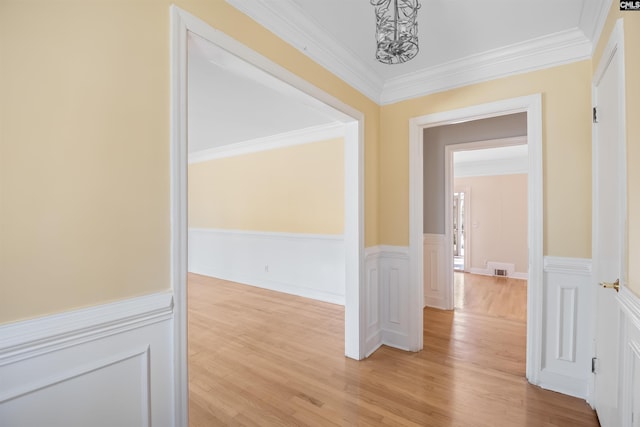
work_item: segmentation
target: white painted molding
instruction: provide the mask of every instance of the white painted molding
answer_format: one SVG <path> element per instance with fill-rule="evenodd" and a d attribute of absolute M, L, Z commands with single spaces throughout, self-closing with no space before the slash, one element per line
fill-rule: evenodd
<path fill-rule="evenodd" d="M 471 56 L 393 79 L 386 82 L 381 97 L 381 104 L 384 105 L 477 83 L 589 59 L 591 55 L 592 46 L 581 30 L 575 29 L 564 31 Z"/>
<path fill-rule="evenodd" d="M 517 157 L 479 161 L 454 163 L 454 178 L 503 175 L 520 174 L 524 174 L 528 173 L 528 156 Z"/>
<path fill-rule="evenodd" d="M 0 334 L 3 338 L 0 344 L 0 366 L 83 343 L 173 318 L 173 300 L 171 292 L 163 292 L 115 302 L 61 313 L 5 325 L 0 327 Z"/>
<path fill-rule="evenodd" d="M 237 156 L 258 152 L 271 150 L 322 141 L 336 138 L 343 137 L 345 132 L 345 125 L 342 123 L 331 123 L 333 124 L 316 126 L 308 128 L 236 143 L 190 153 L 188 157 L 189 164 L 203 162 L 215 159 Z"/>
<path fill-rule="evenodd" d="M 443 234 L 427 234 L 423 234 L 423 254 L 424 258 L 423 265 L 424 277 L 423 281 L 424 289 L 424 306 L 434 307 L 441 309 L 453 309 L 452 299 L 447 299 L 446 279 L 448 268 L 444 264 L 446 243 L 445 243 L 447 236 Z"/>
<path fill-rule="evenodd" d="M 343 235 L 329 235 L 313 234 L 189 228 L 189 271 L 207 276 L 337 304 L 345 305 L 345 244 Z"/>
<path fill-rule="evenodd" d="M 50 386 L 74 379 L 98 370 L 132 358 L 141 357 L 145 360 L 143 372 L 144 378 L 143 382 L 148 386 L 142 389 L 144 396 L 143 401 L 146 405 L 146 409 L 141 412 L 146 416 L 149 412 L 150 403 L 149 388 L 150 384 L 149 371 L 149 345 L 132 350 L 113 356 L 107 357 L 101 360 L 94 361 L 86 365 L 76 367 L 66 372 L 41 378 L 36 382 L 28 384 L 24 384 L 20 387 L 16 387 L 8 391 L 0 392 L 0 404 Z M 147 426 L 148 423 L 142 424 Z"/>
<path fill-rule="evenodd" d="M 640 330 L 640 297 L 634 293 L 625 286 L 621 286 L 618 296 L 618 300 L 622 309 L 625 311 L 636 328 Z"/>
<path fill-rule="evenodd" d="M 474 267 L 469 269 L 468 273 L 487 276 L 494 276 L 494 272 L 490 269 L 486 268 L 476 268 Z M 527 272 L 510 272 L 507 277 L 515 279 L 528 280 L 529 276 Z"/>
<path fill-rule="evenodd" d="M 603 0 L 599 1 L 587 1 L 583 2 L 583 10 L 581 16 L 580 28 L 582 28 L 592 45 L 592 53 L 596 49 L 611 6 L 612 0 Z"/>
<path fill-rule="evenodd" d="M 293 239 L 310 240 L 329 240 L 344 241 L 344 235 L 340 234 L 324 234 L 302 233 L 280 232 L 259 231 L 230 229 L 204 228 L 190 227 L 188 232 L 194 232 L 214 235 L 215 234 L 219 234 L 233 236 L 239 235 L 244 236 L 271 239 L 289 240 Z"/>
<path fill-rule="evenodd" d="M 250 17 L 319 64 L 323 66 L 376 103 L 383 105 L 447 90 L 467 85 L 587 59 L 591 57 L 592 45 L 583 32 L 577 28 L 549 35 L 471 56 L 386 81 L 372 72 L 370 67 L 315 23 L 307 18 L 293 1 L 280 1 L 267 4 L 250 0 L 226 0 L 232 5 Z M 599 8 L 600 14 L 588 28 L 600 26 L 602 12 L 609 9 Z M 583 19 L 591 21 L 595 9 L 591 8 L 583 12 Z"/>
<path fill-rule="evenodd" d="M 360 111 L 314 85 L 222 32 L 212 27 L 206 22 L 174 5 L 170 5 L 170 27 L 171 139 L 170 143 L 171 231 L 171 285 L 174 291 L 175 306 L 174 323 L 174 394 L 176 401 L 174 425 L 188 425 L 187 316 L 187 237 L 188 233 L 187 200 L 187 174 L 188 166 L 187 143 L 187 44 L 189 32 L 194 34 L 267 73 L 275 79 L 299 92 L 315 108 L 345 124 L 344 150 L 345 156 L 345 356 L 358 360 L 365 357 L 366 332 L 364 327 L 365 313 L 361 299 L 364 263 L 364 114 Z"/>
<path fill-rule="evenodd" d="M 543 208 L 542 143 L 542 98 L 541 94 L 509 99 L 435 113 L 410 119 L 409 124 L 409 226 L 410 258 L 409 266 L 410 298 L 419 305 L 424 302 L 423 273 L 423 129 L 468 120 L 474 120 L 521 112 L 527 112 L 527 138 L 529 155 L 528 186 L 529 284 L 527 288 L 528 297 L 527 322 L 527 379 L 534 384 L 538 384 L 542 366 L 543 284 Z M 412 316 L 410 320 L 410 335 L 415 345 L 422 346 L 422 331 L 423 317 L 422 308 L 411 306 Z M 450 157 L 445 163 L 445 175 L 450 176 L 452 166 Z M 445 193 L 450 194 L 451 185 L 445 178 Z M 447 260 L 445 264 L 453 266 L 452 260 Z M 453 254 L 452 247 L 445 252 Z M 452 229 L 445 223 L 445 230 Z M 445 214 L 445 221 L 450 215 Z"/>
<path fill-rule="evenodd" d="M 383 80 L 371 71 L 369 66 L 357 59 L 357 55 L 347 49 L 339 42 L 301 12 L 295 3 L 286 1 L 272 2 L 268 3 L 251 0 L 226 0 L 233 6 L 253 19 L 310 58 L 333 73 L 373 101 L 379 103 Z"/>
<path fill-rule="evenodd" d="M 411 314 L 408 309 L 411 303 L 409 293 L 408 273 L 409 269 L 409 249 L 405 246 L 378 245 L 373 247 L 366 248 L 365 264 L 367 273 L 366 300 L 370 302 L 367 305 L 367 336 L 366 347 L 368 356 L 383 344 L 404 350 L 413 351 L 420 350 L 413 347 L 409 340 L 409 318 Z"/>
<path fill-rule="evenodd" d="M 544 259 L 544 271 L 550 273 L 559 273 L 586 276 L 591 276 L 592 270 L 592 259 L 574 258 L 560 257 L 546 256 Z"/>

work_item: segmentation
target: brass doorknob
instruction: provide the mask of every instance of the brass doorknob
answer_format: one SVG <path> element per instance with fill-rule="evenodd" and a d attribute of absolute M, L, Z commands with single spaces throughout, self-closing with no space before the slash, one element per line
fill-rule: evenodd
<path fill-rule="evenodd" d="M 616 281 L 612 283 L 610 282 L 599 282 L 601 283 L 599 284 L 605 288 L 612 288 L 617 292 L 619 292 L 620 285 L 619 284 L 619 279 L 616 279 Z"/>

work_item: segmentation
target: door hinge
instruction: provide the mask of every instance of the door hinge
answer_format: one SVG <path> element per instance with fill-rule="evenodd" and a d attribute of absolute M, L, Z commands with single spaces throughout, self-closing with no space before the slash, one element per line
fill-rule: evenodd
<path fill-rule="evenodd" d="M 593 107 L 593 114 L 592 119 L 593 117 L 593 123 L 598 123 L 597 111 L 597 107 Z"/>
<path fill-rule="evenodd" d="M 597 358 L 595 357 L 592 358 L 591 367 L 591 372 L 595 374 L 596 373 L 597 365 Z"/>

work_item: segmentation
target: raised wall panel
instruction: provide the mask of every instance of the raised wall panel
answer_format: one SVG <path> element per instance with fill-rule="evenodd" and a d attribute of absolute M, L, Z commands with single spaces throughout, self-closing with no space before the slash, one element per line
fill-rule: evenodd
<path fill-rule="evenodd" d="M 424 244 L 423 254 L 424 258 L 423 262 L 424 276 L 424 306 L 446 309 L 447 305 L 446 297 L 447 293 L 445 287 L 445 272 L 443 268 L 445 257 L 445 235 L 435 234 L 424 234 L 423 240 Z"/>
<path fill-rule="evenodd" d="M 367 294 L 367 334 L 366 352 L 368 356 L 383 344 L 402 349 L 409 349 L 408 336 L 409 297 L 408 286 L 408 248 L 392 246 L 377 246 L 366 249 L 365 264 L 367 282 L 366 286 Z M 377 310 L 375 315 L 370 311 Z"/>
<path fill-rule="evenodd" d="M 591 261 L 586 259 L 551 257 L 544 257 L 544 272 L 542 318 L 543 318 L 541 367 L 539 385 L 545 388 L 578 397 L 587 398 L 592 353 L 590 325 L 592 276 L 591 271 Z"/>
<path fill-rule="evenodd" d="M 344 305 L 345 291 L 345 248 L 343 236 L 244 231 L 237 230 L 193 229 L 189 230 L 189 271 L 195 273 L 333 303 Z"/>
<path fill-rule="evenodd" d="M 577 305 L 577 289 L 560 286 L 558 289 L 557 316 L 558 320 L 556 324 L 557 328 L 556 332 L 557 340 L 557 359 L 575 363 L 575 344 L 577 328 L 576 327 Z"/>
<path fill-rule="evenodd" d="M 173 371 L 173 312 L 171 294 L 163 293 L 11 324 L 0 327 L 0 335 L 4 338 L 0 346 L 0 422 L 3 427 L 48 426 L 170 426 L 174 424 Z"/>

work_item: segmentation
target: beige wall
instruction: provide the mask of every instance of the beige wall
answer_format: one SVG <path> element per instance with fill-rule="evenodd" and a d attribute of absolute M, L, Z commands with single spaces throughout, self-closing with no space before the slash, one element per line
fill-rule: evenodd
<path fill-rule="evenodd" d="M 174 3 L 365 114 L 365 244 L 408 245 L 408 119 L 421 115 L 539 92 L 543 94 L 545 255 L 589 257 L 591 242 L 590 131 L 591 60 L 473 85 L 387 106 L 382 108 L 222 0 L 146 0 L 89 2 L 84 0 L 0 0 L 0 323 L 37 316 L 168 289 L 171 285 L 169 271 L 170 242 L 169 203 L 169 5 Z M 607 38 L 616 16 L 625 16 L 627 91 L 627 116 L 632 119 L 640 114 L 640 79 L 640 52 L 633 43 L 640 39 L 640 14 L 615 12 L 616 1 L 601 40 Z M 629 168 L 629 245 L 631 286 L 640 293 L 640 247 L 640 196 L 633 192 L 640 187 L 640 171 Z M 640 120 L 627 120 L 629 165 L 640 161 Z"/>
<path fill-rule="evenodd" d="M 0 0 L 0 323 L 22 319 L 170 289 L 169 91 L 169 6 L 174 3 L 365 114 L 365 225 L 367 246 L 377 245 L 377 179 L 376 174 L 379 107 L 361 94 L 222 0 L 135 0 L 131 1 L 39 0 Z"/>
<path fill-rule="evenodd" d="M 640 50 L 638 44 L 640 40 L 640 12 L 619 12 L 619 3 L 614 0 L 593 59 L 593 71 L 595 72 L 601 58 L 604 49 L 613 29 L 617 19 L 623 19 L 624 32 L 626 101 L 627 149 L 627 174 L 628 210 L 628 262 L 627 260 L 629 286 L 636 294 L 640 296 L 640 190 L 640 170 L 637 166 L 640 162 L 640 114 Z"/>
<path fill-rule="evenodd" d="M 407 245 L 409 240 L 409 205 L 408 120 L 413 117 L 465 107 L 498 100 L 538 93 L 542 93 L 543 126 L 544 232 L 544 255 L 590 258 L 591 248 L 591 61 L 584 61 L 566 65 L 477 84 L 382 107 L 379 160 L 379 225 L 379 239 L 381 243 L 393 245 Z"/>
<path fill-rule="evenodd" d="M 193 164 L 189 165 L 189 227 L 321 234 L 342 234 L 344 230 L 344 143 L 342 138 L 334 139 Z"/>
<path fill-rule="evenodd" d="M 468 235 L 470 235 L 470 244 L 467 243 L 465 256 L 469 256 L 471 261 L 470 268 L 486 269 L 485 261 L 505 262 L 515 264 L 515 272 L 526 273 L 528 269 L 527 210 L 528 205 L 527 192 L 527 174 L 509 175 L 487 176 L 455 178 L 454 183 L 455 191 L 469 190 L 465 195 L 465 202 L 470 212 Z"/>

